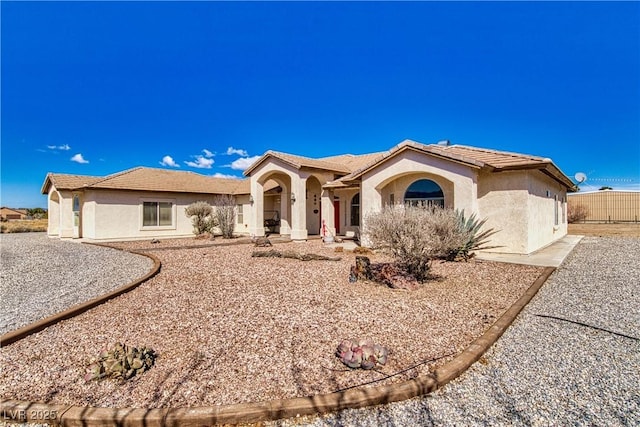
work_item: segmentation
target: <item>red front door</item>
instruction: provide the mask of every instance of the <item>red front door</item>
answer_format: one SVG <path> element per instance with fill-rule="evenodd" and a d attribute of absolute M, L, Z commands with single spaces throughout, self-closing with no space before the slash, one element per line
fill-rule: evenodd
<path fill-rule="evenodd" d="M 340 206 L 340 202 L 334 200 L 334 223 L 336 231 L 336 235 L 340 234 L 340 215 L 339 211 Z"/>

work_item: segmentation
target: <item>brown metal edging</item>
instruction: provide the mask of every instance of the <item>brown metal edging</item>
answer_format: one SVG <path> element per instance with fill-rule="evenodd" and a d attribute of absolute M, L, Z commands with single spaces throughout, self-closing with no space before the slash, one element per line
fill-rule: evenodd
<path fill-rule="evenodd" d="M 34 412 L 35 416 L 44 413 L 50 414 L 54 411 L 62 411 L 48 424 L 67 426 L 99 427 L 114 426 L 145 427 L 197 427 L 205 425 L 249 423 L 330 412 L 348 408 L 358 408 L 405 400 L 432 392 L 456 378 L 482 356 L 499 338 L 538 291 L 554 271 L 555 267 L 547 267 L 522 296 L 480 337 L 474 341 L 461 353 L 452 360 L 435 371 L 435 377 L 423 375 L 411 380 L 385 386 L 351 389 L 345 391 L 306 397 L 244 404 L 221 405 L 210 407 L 163 409 L 100 408 L 41 404 L 22 401 L 6 400 L 0 403 L 1 412 L 5 420 L 24 420 L 14 415 L 21 410 L 37 407 L 40 413 Z M 27 420 L 42 423 L 42 419 L 29 418 L 27 413 Z"/>
<path fill-rule="evenodd" d="M 98 297 L 72 307 L 68 309 L 22 327 L 16 330 L 3 334 L 0 338 L 0 347 L 6 346 L 55 324 L 63 320 L 71 318 L 83 313 L 107 301 L 132 290 L 154 276 L 160 271 L 161 263 L 157 257 L 151 254 L 135 251 L 131 251 L 131 253 L 148 257 L 154 262 L 152 269 L 143 277 Z"/>
<path fill-rule="evenodd" d="M 518 315 L 536 294 L 556 268 L 547 266 L 536 280 L 527 290 L 485 333 L 475 340 L 461 353 L 452 360 L 443 366 L 435 370 L 435 376 L 437 380 L 439 388 L 456 378 L 470 367 L 474 363 L 501 337 L 504 332 L 513 322 Z"/>

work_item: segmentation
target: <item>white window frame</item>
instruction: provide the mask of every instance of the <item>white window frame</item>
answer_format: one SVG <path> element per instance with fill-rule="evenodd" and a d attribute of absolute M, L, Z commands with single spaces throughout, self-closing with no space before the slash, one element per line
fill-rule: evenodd
<path fill-rule="evenodd" d="M 141 198 L 139 201 L 139 210 L 140 226 L 140 230 L 176 230 L 176 221 L 177 205 L 175 199 L 153 198 Z M 159 203 L 171 203 L 171 225 L 160 225 L 144 226 L 144 202 L 151 203 L 157 203 L 159 208 Z M 159 220 L 159 211 L 158 213 L 158 222 Z"/>
<path fill-rule="evenodd" d="M 236 224 L 244 224 L 244 205 L 242 204 L 237 204 L 236 207 Z"/>

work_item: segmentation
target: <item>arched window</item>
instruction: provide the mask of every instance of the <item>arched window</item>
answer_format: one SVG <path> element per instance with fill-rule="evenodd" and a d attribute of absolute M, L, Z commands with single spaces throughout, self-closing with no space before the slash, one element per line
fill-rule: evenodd
<path fill-rule="evenodd" d="M 427 179 L 421 179 L 411 184 L 407 190 L 404 197 L 405 203 L 411 206 L 430 207 L 439 207 L 444 208 L 444 195 L 442 190 L 438 184 L 431 180 Z"/>
<path fill-rule="evenodd" d="M 351 213 L 350 219 L 351 217 L 350 225 L 353 226 L 359 226 L 360 224 L 360 194 L 358 193 L 354 195 L 351 201 L 351 206 L 350 215 Z"/>

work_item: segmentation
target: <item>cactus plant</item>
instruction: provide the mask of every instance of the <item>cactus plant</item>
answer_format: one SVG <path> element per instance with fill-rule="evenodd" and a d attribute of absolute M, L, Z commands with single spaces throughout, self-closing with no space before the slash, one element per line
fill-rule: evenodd
<path fill-rule="evenodd" d="M 110 350 L 103 350 L 99 353 L 98 357 L 91 360 L 89 365 L 86 370 L 85 381 L 89 381 L 107 377 L 127 380 L 150 369 L 154 364 L 157 356 L 154 350 L 146 347 L 140 349 L 120 343 L 116 343 Z"/>
<path fill-rule="evenodd" d="M 374 343 L 370 340 L 343 340 L 336 349 L 336 356 L 340 358 L 345 365 L 351 368 L 361 368 L 367 370 L 372 369 L 379 365 L 383 365 L 387 362 L 388 350 L 384 347 Z"/>

